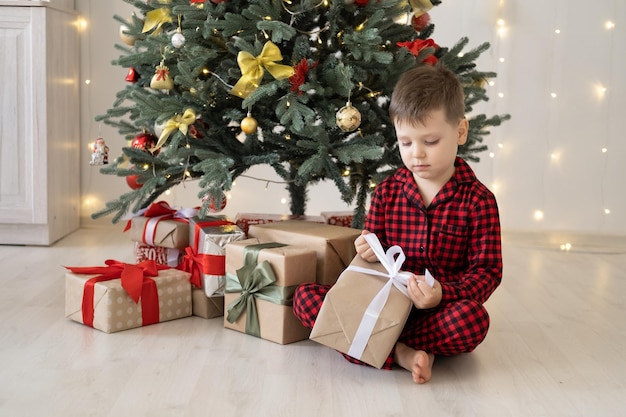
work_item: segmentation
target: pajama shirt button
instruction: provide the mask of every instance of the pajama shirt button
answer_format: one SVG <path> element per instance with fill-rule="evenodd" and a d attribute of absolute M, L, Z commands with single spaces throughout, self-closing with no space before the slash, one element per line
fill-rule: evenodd
<path fill-rule="evenodd" d="M 420 246 L 419 251 L 421 253 L 423 253 L 425 250 L 426 249 L 422 246 Z"/>

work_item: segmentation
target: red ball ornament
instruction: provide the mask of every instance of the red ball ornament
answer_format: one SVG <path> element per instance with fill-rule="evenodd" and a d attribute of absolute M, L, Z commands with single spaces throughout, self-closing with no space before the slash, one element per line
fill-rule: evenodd
<path fill-rule="evenodd" d="M 136 190 L 142 188 L 143 184 L 139 184 L 137 181 L 139 176 L 137 175 L 129 175 L 126 177 L 126 181 L 128 185 L 131 189 Z"/>
<path fill-rule="evenodd" d="M 425 12 L 419 15 L 414 15 L 411 22 L 412 23 L 412 27 L 418 32 L 420 32 L 426 28 L 430 23 L 430 17 L 428 13 Z"/>
<path fill-rule="evenodd" d="M 212 196 L 207 195 L 202 198 L 202 202 L 204 203 L 207 199 L 209 200 L 208 207 L 208 211 L 214 213 L 220 212 L 221 211 L 226 207 L 227 201 L 226 195 L 222 192 L 220 198 L 217 199 L 222 201 L 216 201 L 216 199 Z"/>
<path fill-rule="evenodd" d="M 367 5 L 369 0 L 354 0 L 354 3 L 362 7 Z"/>
<path fill-rule="evenodd" d="M 157 144 L 158 138 L 154 135 L 150 133 L 144 132 L 134 137 L 131 142 L 131 147 L 143 150 L 148 152 Z M 155 155 L 160 151 L 156 150 L 152 153 Z"/>

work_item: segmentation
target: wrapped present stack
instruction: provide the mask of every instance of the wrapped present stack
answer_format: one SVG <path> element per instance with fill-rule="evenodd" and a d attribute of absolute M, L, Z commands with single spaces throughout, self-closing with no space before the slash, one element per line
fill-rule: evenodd
<path fill-rule="evenodd" d="M 65 314 L 67 318 L 108 333 L 116 332 L 166 321 L 190 316 L 192 307 L 191 302 L 191 289 L 188 273 L 162 265 L 158 265 L 152 260 L 142 262 L 138 264 L 128 264 L 108 259 L 104 266 L 86 267 L 67 267 L 68 271 L 65 278 Z"/>
<path fill-rule="evenodd" d="M 194 288 L 192 292 L 193 302 L 193 314 L 207 319 L 222 316 L 224 312 L 225 264 L 225 248 L 228 243 L 244 239 L 245 233 L 225 216 L 217 216 L 201 219 L 194 217 L 190 218 L 189 236 L 190 246 L 185 249 L 185 254 L 180 269 L 191 272 L 191 282 Z"/>
<path fill-rule="evenodd" d="M 176 210 L 170 207 L 168 203 L 161 201 L 150 205 L 146 210 L 140 211 L 138 215 L 129 220 L 125 230 L 130 232 L 130 238 L 134 243 L 135 256 L 136 262 L 142 262 L 146 260 L 153 260 L 158 263 L 176 267 L 182 259 L 184 249 L 189 245 L 189 218 L 197 214 L 197 209 L 186 209 Z"/>
<path fill-rule="evenodd" d="M 248 233 L 248 237 L 254 237 L 264 241 L 273 241 L 285 244 L 309 248 L 315 251 L 317 259 L 316 270 L 316 282 L 321 284 L 328 285 L 334 284 L 339 276 L 350 263 L 356 254 L 354 242 L 361 232 L 361 230 L 325 224 L 320 224 L 304 221 L 284 221 L 268 224 L 251 226 Z"/>
<path fill-rule="evenodd" d="M 281 344 L 286 344 L 309 338 L 310 330 L 302 325 L 293 313 L 292 306 L 293 293 L 298 285 L 305 282 L 311 282 L 315 279 L 316 261 L 316 252 L 301 246 L 291 246 L 274 242 L 263 242 L 257 239 L 252 238 L 228 244 L 226 248 L 226 288 L 224 298 L 225 306 L 224 327 L 245 333 Z"/>

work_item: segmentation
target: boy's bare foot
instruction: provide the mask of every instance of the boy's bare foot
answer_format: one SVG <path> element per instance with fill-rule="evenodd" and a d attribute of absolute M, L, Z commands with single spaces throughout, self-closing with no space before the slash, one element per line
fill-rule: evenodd
<path fill-rule="evenodd" d="M 404 368 L 412 373 L 412 376 L 415 383 L 420 384 L 427 382 L 431 379 L 432 372 L 432 368 L 434 361 L 434 354 L 425 352 L 425 351 L 413 349 L 402 343 L 397 343 L 396 346 L 394 358 L 397 363 Z"/>

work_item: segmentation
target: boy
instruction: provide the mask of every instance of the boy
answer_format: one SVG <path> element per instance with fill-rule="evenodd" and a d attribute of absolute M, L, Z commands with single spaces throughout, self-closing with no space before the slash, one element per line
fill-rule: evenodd
<path fill-rule="evenodd" d="M 403 166 L 379 185 L 373 194 L 363 233 L 376 233 L 384 249 L 398 244 L 407 256 L 402 270 L 414 273 L 407 286 L 414 306 L 400 337 L 384 366 L 388 370 L 395 363 L 411 372 L 415 384 L 430 381 L 435 355 L 450 356 L 473 351 L 486 335 L 489 325 L 489 317 L 483 305 L 500 283 L 502 276 L 502 264 L 499 216 L 495 197 L 475 176 L 471 168 L 457 155 L 458 147 L 467 141 L 468 122 L 464 115 L 464 97 L 462 88 L 455 74 L 441 66 L 422 65 L 408 71 L 400 78 L 393 91 L 389 111 L 394 124 Z M 306 284 L 298 288 L 294 300 L 294 312 L 305 326 L 312 328 L 328 288 L 313 284 Z M 378 261 L 364 237 L 360 236 L 355 242 L 356 251 L 365 260 L 372 262 Z M 426 267 L 436 279 L 432 288 L 425 282 L 424 275 Z M 345 355 L 350 362 L 361 363 Z"/>

